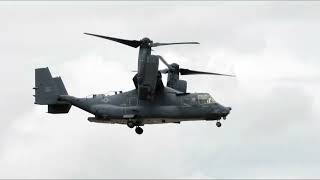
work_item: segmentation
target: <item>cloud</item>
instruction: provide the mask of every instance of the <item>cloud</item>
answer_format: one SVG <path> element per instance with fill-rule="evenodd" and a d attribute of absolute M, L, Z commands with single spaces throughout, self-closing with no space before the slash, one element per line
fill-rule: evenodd
<path fill-rule="evenodd" d="M 140 2 L 1 2 L 0 7 L 0 26 L 4 31 L 0 35 L 1 61 L 3 65 L 0 72 L 0 80 L 4 83 L 0 91 L 3 95 L 0 106 L 2 118 L 0 125 L 0 178 L 186 178 L 313 178 L 319 176 L 318 169 L 320 160 L 318 156 L 320 145 L 316 140 L 319 135 L 319 88 L 318 55 L 316 47 L 319 15 L 319 2 Z M 69 114 L 53 115 L 45 113 L 47 107 L 33 105 L 34 68 L 49 67 L 53 76 L 61 76 L 70 94 L 81 97 L 94 93 L 103 93 L 113 90 L 129 90 L 134 88 L 132 78 L 137 67 L 137 49 L 132 48 L 101 39 L 82 35 L 83 31 L 131 39 L 139 39 L 146 36 L 160 42 L 189 41 L 198 41 L 202 44 L 195 46 L 156 47 L 153 53 L 162 55 L 169 63 L 177 62 L 182 67 L 191 69 L 236 74 L 236 78 L 200 76 L 182 76 L 188 83 L 188 92 L 209 92 L 219 102 L 233 108 L 230 115 L 221 128 L 216 128 L 212 121 L 186 122 L 179 125 L 167 125 L 145 126 L 143 136 L 137 136 L 131 129 L 121 125 L 110 125 L 91 123 L 86 120 L 90 114 L 73 107 Z"/>

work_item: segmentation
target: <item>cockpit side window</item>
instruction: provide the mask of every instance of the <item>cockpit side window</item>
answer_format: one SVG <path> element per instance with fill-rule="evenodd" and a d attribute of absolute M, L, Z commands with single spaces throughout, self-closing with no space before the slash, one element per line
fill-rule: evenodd
<path fill-rule="evenodd" d="M 200 105 L 203 104 L 211 104 L 215 102 L 214 100 L 210 95 L 206 94 L 199 94 L 198 97 L 198 101 Z"/>
<path fill-rule="evenodd" d="M 182 99 L 182 105 L 187 106 L 197 105 L 198 104 L 196 96 L 183 96 Z"/>

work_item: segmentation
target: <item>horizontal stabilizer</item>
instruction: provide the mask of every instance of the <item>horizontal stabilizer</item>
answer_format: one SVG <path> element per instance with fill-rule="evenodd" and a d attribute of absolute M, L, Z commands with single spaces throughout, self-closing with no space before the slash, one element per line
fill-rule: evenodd
<path fill-rule="evenodd" d="M 48 113 L 57 114 L 64 113 L 68 113 L 71 107 L 71 104 L 63 103 L 59 104 L 48 105 Z"/>

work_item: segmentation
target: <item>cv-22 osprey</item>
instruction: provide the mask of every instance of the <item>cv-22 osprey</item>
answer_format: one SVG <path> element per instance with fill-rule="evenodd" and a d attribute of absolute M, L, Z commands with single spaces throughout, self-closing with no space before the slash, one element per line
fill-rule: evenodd
<path fill-rule="evenodd" d="M 207 74 L 211 75 L 234 76 L 232 75 L 197 71 L 180 68 L 177 63 L 168 64 L 162 56 L 151 54 L 151 48 L 165 45 L 186 44 L 200 44 L 196 42 L 162 43 L 155 43 L 148 38 L 144 38 L 140 40 L 128 40 L 99 35 L 86 33 L 85 34 L 106 39 L 130 46 L 135 48 L 139 47 L 138 64 L 138 70 L 133 79 L 135 89 L 125 92 L 120 92 L 113 95 L 96 94 L 89 98 L 80 98 L 68 95 L 67 91 L 62 81 L 61 77 L 52 77 L 48 68 L 41 68 L 35 69 L 35 104 L 44 105 L 48 105 L 48 113 L 56 114 L 63 113 L 68 113 L 72 105 L 77 107 L 94 115 L 88 118 L 89 122 L 116 124 L 124 124 L 131 128 L 135 128 L 136 134 L 142 134 L 144 130 L 140 127 L 149 124 L 178 123 L 183 121 L 212 120 L 216 120 L 216 126 L 221 127 L 220 118 L 226 119 L 232 107 L 226 107 L 218 103 L 207 93 L 187 93 L 187 82 L 179 79 L 179 75 Z M 168 74 L 166 87 L 163 84 L 161 74 Z M 168 68 L 161 70 L 158 69 L 160 59 Z"/>

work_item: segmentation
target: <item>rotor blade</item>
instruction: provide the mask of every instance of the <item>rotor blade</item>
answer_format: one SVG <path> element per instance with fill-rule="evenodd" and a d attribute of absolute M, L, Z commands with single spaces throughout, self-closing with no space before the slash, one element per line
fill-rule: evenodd
<path fill-rule="evenodd" d="M 198 42 L 179 42 L 175 43 L 152 43 L 151 46 L 152 47 L 162 46 L 167 45 L 172 45 L 187 44 L 201 44 Z"/>
<path fill-rule="evenodd" d="M 136 40 L 128 40 L 116 38 L 105 36 L 95 34 L 85 33 L 84 34 L 98 37 L 106 39 L 117 42 L 123 44 L 136 48 L 140 46 L 141 44 L 141 42 Z"/>
<path fill-rule="evenodd" d="M 159 59 L 170 69 L 172 69 L 172 66 L 166 62 L 166 61 L 162 56 L 158 55 Z"/>
<path fill-rule="evenodd" d="M 180 68 L 180 74 L 183 75 L 193 75 L 200 74 L 215 75 L 225 76 L 236 77 L 233 75 L 223 74 L 217 73 L 207 72 L 197 71 L 186 69 Z"/>
<path fill-rule="evenodd" d="M 158 71 L 164 74 L 167 74 L 169 71 L 169 69 L 163 69 L 161 70 Z"/>

